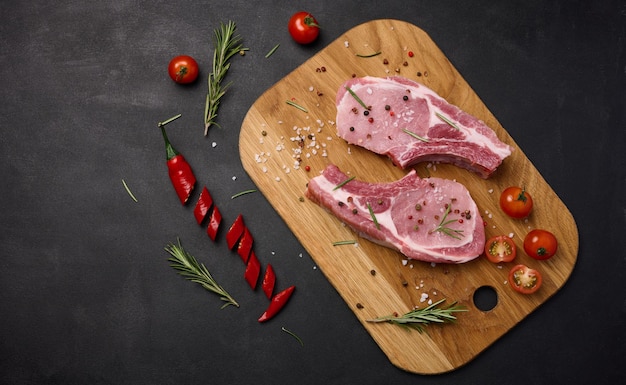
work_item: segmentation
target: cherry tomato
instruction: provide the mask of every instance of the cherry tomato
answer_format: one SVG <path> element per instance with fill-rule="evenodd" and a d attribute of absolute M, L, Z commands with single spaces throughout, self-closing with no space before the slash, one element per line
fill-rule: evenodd
<path fill-rule="evenodd" d="M 499 235 L 491 238 L 486 242 L 485 247 L 485 254 L 489 261 L 495 263 L 506 262 L 510 262 L 514 260 L 516 256 L 516 246 L 512 239 L 505 235 Z"/>
<path fill-rule="evenodd" d="M 291 36 L 298 44 L 309 44 L 316 40 L 319 34 L 319 26 L 316 19 L 309 13 L 301 11 L 294 14 L 290 19 L 288 25 L 288 29 Z"/>
<path fill-rule="evenodd" d="M 184 55 L 180 55 L 173 58 L 170 62 L 168 66 L 168 71 L 169 75 L 176 83 L 183 84 L 188 84 L 193 82 L 197 79 L 199 72 L 199 67 L 195 59 L 190 56 Z"/>
<path fill-rule="evenodd" d="M 533 206 L 533 200 L 530 194 L 523 188 L 513 186 L 505 189 L 500 196 L 500 206 L 505 213 L 511 217 L 516 218 L 526 218 L 530 213 Z"/>
<path fill-rule="evenodd" d="M 551 232 L 540 229 L 534 229 L 527 234 L 524 240 L 524 251 L 531 257 L 538 260 L 545 260 L 551 258 L 556 253 L 558 245 L 556 238 Z"/>
<path fill-rule="evenodd" d="M 512 288 L 518 292 L 525 294 L 530 294 L 536 292 L 540 287 L 542 283 L 542 276 L 540 272 L 525 265 L 520 264 L 513 267 L 509 272 L 508 281 Z"/>

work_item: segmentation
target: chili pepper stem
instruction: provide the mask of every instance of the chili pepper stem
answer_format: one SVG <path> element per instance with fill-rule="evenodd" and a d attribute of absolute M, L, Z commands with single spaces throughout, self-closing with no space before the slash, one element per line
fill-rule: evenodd
<path fill-rule="evenodd" d="M 169 160 L 175 156 L 179 154 L 173 147 L 170 142 L 166 133 L 165 129 L 165 125 L 181 117 L 183 114 L 178 114 L 162 122 L 158 122 L 158 126 L 161 130 L 162 135 L 165 143 L 166 153 L 166 159 Z"/>

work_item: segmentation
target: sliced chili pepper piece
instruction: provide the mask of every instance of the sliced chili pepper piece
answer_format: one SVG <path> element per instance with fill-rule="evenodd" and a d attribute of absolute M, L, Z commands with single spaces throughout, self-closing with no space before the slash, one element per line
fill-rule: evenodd
<path fill-rule="evenodd" d="M 239 255 L 242 259 L 246 265 L 250 256 L 253 244 L 253 238 L 248 228 L 245 226 L 244 231 L 239 244 L 237 251 Z"/>
<path fill-rule="evenodd" d="M 252 251 L 249 258 L 244 275 L 244 277 L 252 289 L 254 290 L 258 281 L 258 276 L 259 278 L 261 268 L 260 263 L 254 252 Z"/>
<path fill-rule="evenodd" d="M 213 200 L 207 188 L 203 186 L 203 188 L 194 209 L 194 215 L 198 224 L 201 225 L 208 213 L 210 209 L 213 204 Z"/>
<path fill-rule="evenodd" d="M 207 229 L 207 233 L 210 238 L 214 241 L 215 241 L 216 237 L 222 218 L 221 214 L 217 206 L 214 206 L 213 210 L 212 211 Z"/>
<path fill-rule="evenodd" d="M 165 131 L 165 125 L 181 116 L 177 114 L 177 116 L 167 120 L 166 122 L 160 122 L 158 125 L 161 130 L 165 144 L 167 164 L 169 173 L 169 176 L 175 190 L 183 206 L 188 201 L 194 188 L 196 183 L 196 179 L 189 164 L 181 154 L 173 148 L 169 140 Z"/>
<path fill-rule="evenodd" d="M 228 248 L 232 250 L 237 242 L 240 238 L 244 232 L 245 226 L 242 215 L 240 213 L 229 229 L 226 235 L 227 244 Z"/>
<path fill-rule="evenodd" d="M 258 322 L 263 322 L 267 321 L 272 318 L 284 307 L 295 290 L 295 286 L 291 286 L 286 289 L 273 296 L 271 300 L 270 304 L 265 312 L 261 316 L 258 320 Z"/>
<path fill-rule="evenodd" d="M 265 271 L 264 277 L 262 283 L 262 289 L 268 299 L 271 299 L 275 285 L 276 277 L 275 273 L 271 264 L 268 264 Z"/>

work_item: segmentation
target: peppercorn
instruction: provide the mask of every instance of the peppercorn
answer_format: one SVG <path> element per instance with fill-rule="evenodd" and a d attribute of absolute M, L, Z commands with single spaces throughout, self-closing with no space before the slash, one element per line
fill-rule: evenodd
<path fill-rule="evenodd" d="M 385 105 L 385 110 L 389 111 L 391 109 L 390 105 Z"/>
<path fill-rule="evenodd" d="M 404 95 L 403 98 L 404 101 L 408 101 L 408 99 L 409 99 L 407 95 Z"/>
<path fill-rule="evenodd" d="M 369 114 L 369 111 L 367 110 L 366 110 L 362 113 L 366 116 L 370 115 Z"/>
<path fill-rule="evenodd" d="M 349 129 L 350 131 L 354 131 L 355 129 L 352 125 Z"/>

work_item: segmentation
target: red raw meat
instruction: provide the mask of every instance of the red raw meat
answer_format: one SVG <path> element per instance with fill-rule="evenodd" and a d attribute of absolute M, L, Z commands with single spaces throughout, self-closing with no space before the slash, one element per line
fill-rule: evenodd
<path fill-rule="evenodd" d="M 428 262 L 443 263 L 464 263 L 476 258 L 483 252 L 485 243 L 484 225 L 478 209 L 468 190 L 459 182 L 433 177 L 421 179 L 413 169 L 402 179 L 389 183 L 368 183 L 354 179 L 339 188 L 336 187 L 349 178 L 336 165 L 328 165 L 322 174 L 310 180 L 305 194 L 312 201 L 325 208 L 363 237 L 381 245 L 397 250 L 409 258 Z M 442 230 L 436 230 L 439 225 L 449 221 Z"/>
<path fill-rule="evenodd" d="M 454 164 L 477 173 L 484 178 L 489 177 L 512 151 L 512 147 L 500 141 L 492 129 L 480 120 L 449 103 L 424 85 L 402 77 L 391 77 L 385 78 L 366 77 L 350 79 L 340 87 L 336 96 L 337 114 L 336 120 L 338 135 L 349 143 L 363 147 L 377 154 L 386 155 L 398 166 L 404 169 L 419 162 L 428 161 L 435 161 Z M 368 108 L 364 108 L 357 98 Z"/>

